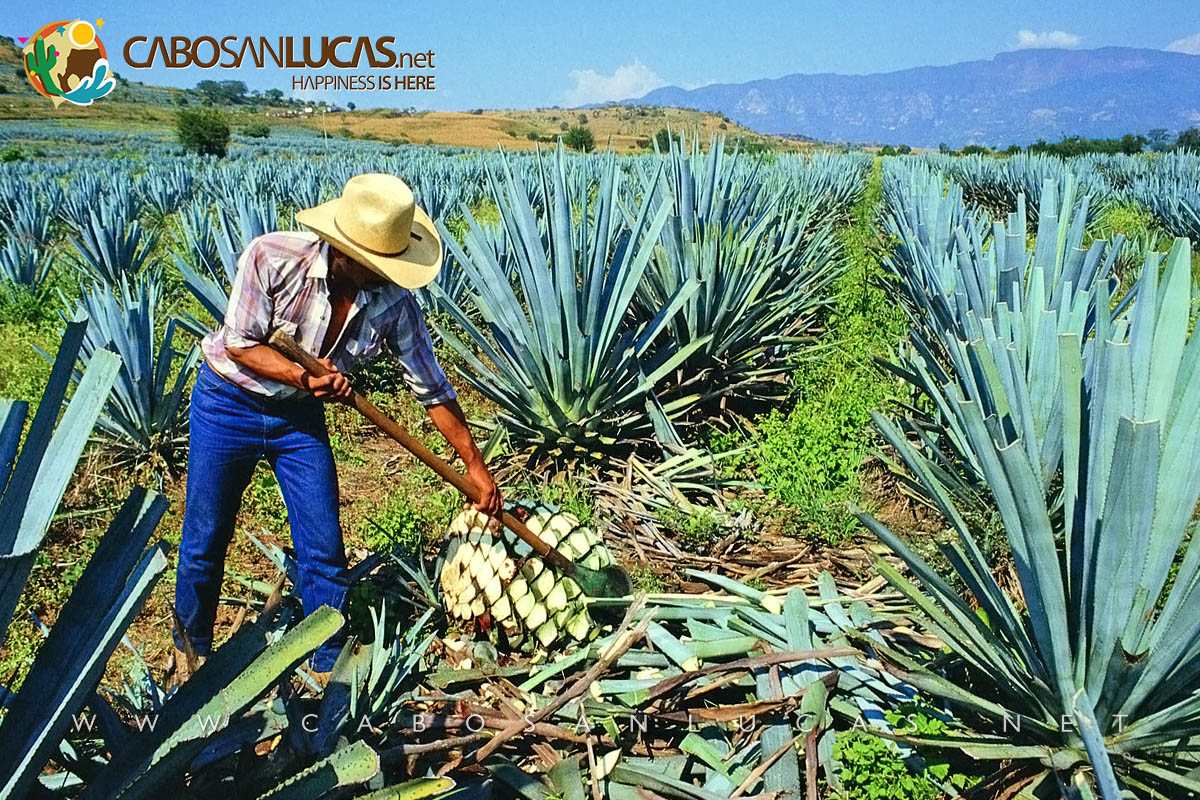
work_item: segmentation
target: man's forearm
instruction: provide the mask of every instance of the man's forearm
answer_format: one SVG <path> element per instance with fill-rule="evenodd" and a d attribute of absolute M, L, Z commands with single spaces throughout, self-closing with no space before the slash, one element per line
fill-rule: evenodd
<path fill-rule="evenodd" d="M 451 400 L 445 403 L 429 406 L 426 410 L 429 417 L 439 431 L 458 454 L 467 467 L 482 462 L 482 456 L 470 432 L 464 413 L 456 400 Z"/>
<path fill-rule="evenodd" d="M 303 378 L 306 373 L 302 367 L 288 359 L 268 345 L 257 345 L 246 348 L 227 348 L 228 356 L 237 363 L 269 379 L 298 388 L 304 389 Z"/>
<path fill-rule="evenodd" d="M 427 407 L 427 414 L 441 433 L 464 461 L 468 478 L 479 493 L 473 499 L 475 508 L 492 518 L 488 525 L 497 530 L 499 523 L 497 516 L 502 509 L 503 497 L 471 435 L 465 417 L 456 399 L 445 403 Z"/>

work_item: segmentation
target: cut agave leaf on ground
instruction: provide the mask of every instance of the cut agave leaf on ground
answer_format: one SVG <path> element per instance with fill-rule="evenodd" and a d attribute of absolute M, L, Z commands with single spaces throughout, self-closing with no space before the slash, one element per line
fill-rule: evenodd
<path fill-rule="evenodd" d="M 257 800 L 308 800 L 364 783 L 379 775 L 380 761 L 378 754 L 364 742 L 356 741 L 324 758 L 271 790 L 259 796 Z"/>

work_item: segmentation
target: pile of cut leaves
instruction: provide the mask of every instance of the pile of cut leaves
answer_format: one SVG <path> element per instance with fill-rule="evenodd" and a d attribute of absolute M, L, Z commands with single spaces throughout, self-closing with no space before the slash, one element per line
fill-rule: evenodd
<path fill-rule="evenodd" d="M 443 617 L 432 583 L 420 572 L 396 560 L 408 577 L 409 603 L 428 606 L 415 625 L 381 652 L 406 651 L 410 688 L 400 694 L 372 683 L 371 646 L 349 658 L 350 647 L 334 669 L 330 687 L 349 696 L 340 716 L 321 714 L 324 725 L 365 731 L 361 719 L 369 719 L 372 744 L 409 776 L 451 776 L 470 796 L 540 798 L 677 798 L 699 800 L 738 797 L 818 797 L 819 786 L 839 790 L 833 744 L 836 733 L 858 728 L 891 733 L 885 711 L 915 698 L 914 691 L 873 662 L 872 644 L 928 653 L 939 645 L 909 628 L 910 607 L 883 589 L 882 578 L 858 588 L 840 587 L 826 571 L 811 585 L 764 591 L 716 574 L 687 570 L 688 578 L 712 587 L 704 594 L 642 594 L 632 598 L 587 600 L 598 631 L 594 640 L 565 652 L 517 656 L 451 632 L 429 632 L 431 623 Z M 897 748 L 920 772 L 920 757 L 899 742 Z"/>

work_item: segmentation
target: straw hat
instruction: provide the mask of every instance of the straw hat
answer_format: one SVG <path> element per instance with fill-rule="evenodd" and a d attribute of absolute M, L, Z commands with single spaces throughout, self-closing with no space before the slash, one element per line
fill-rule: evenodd
<path fill-rule="evenodd" d="M 314 207 L 296 212 L 295 219 L 362 264 L 388 280 L 405 288 L 416 289 L 428 284 L 438 275 L 442 260 L 442 250 L 439 236 L 429 216 L 415 204 L 412 191 L 404 181 L 390 174 L 368 173 L 353 177 L 347 181 L 340 196 Z"/>

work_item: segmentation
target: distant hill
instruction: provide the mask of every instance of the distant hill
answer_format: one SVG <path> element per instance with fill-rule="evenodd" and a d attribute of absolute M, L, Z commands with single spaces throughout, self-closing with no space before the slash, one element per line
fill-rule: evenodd
<path fill-rule="evenodd" d="M 1041 138 L 1056 140 L 1065 136 L 1110 137 L 1162 128 L 1178 131 L 1200 124 L 1200 56 L 1156 50 L 1108 47 L 1091 50 L 1025 50 L 1002 53 L 992 59 L 870 75 L 798 74 L 737 84 L 716 84 L 690 90 L 667 86 L 627 102 L 697 109 L 721 113 L 757 132 L 784 135 L 801 135 L 827 141 L 906 144 L 931 148 L 943 142 L 955 148 L 971 142 L 990 145 L 1027 144 Z"/>
<path fill-rule="evenodd" d="M 277 129 L 304 127 L 333 136 L 406 143 L 493 148 L 499 145 L 510 150 L 549 146 L 571 126 L 584 124 L 592 131 L 597 148 L 626 152 L 645 152 L 656 132 L 662 128 L 698 135 L 705 142 L 716 133 L 741 142 L 765 144 L 775 149 L 805 149 L 805 144 L 755 133 L 717 114 L 652 106 L 634 107 L 616 106 L 585 111 L 554 108 L 519 110 L 434 111 L 413 113 L 385 108 L 321 113 L 318 108 L 302 103 L 291 107 L 250 101 L 221 109 L 235 130 L 248 123 L 262 121 Z M 51 119 L 107 128 L 169 131 L 182 102 L 192 106 L 202 101 L 194 90 L 157 86 L 118 77 L 118 85 L 111 95 L 86 108 L 66 105 L 57 108 L 36 93 L 23 74 L 21 50 L 13 39 L 0 35 L 0 120 Z"/>

